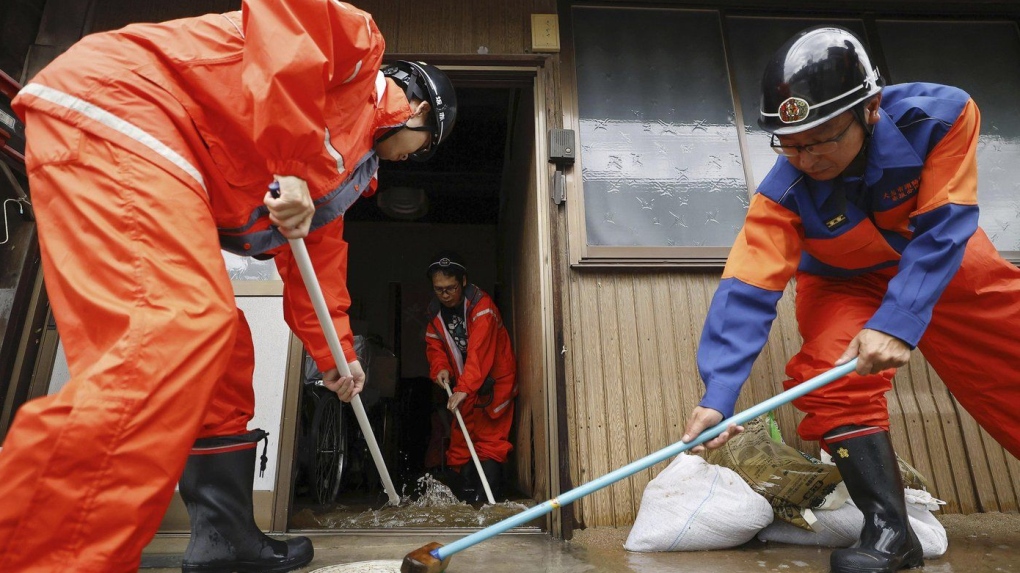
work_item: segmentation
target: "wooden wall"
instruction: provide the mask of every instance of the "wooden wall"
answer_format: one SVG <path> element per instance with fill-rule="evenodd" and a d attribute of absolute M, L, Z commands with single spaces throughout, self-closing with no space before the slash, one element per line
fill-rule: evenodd
<path fill-rule="evenodd" d="M 459 0 L 430 0 L 417 2 L 408 0 L 355 0 L 353 4 L 371 13 L 386 40 L 388 53 L 409 54 L 478 54 L 480 46 L 487 48 L 489 54 L 525 54 L 530 52 L 531 28 L 531 13 L 556 13 L 556 0 L 477 0 L 470 2 Z"/>
<path fill-rule="evenodd" d="M 681 272 L 591 272 L 569 271 L 567 318 L 569 341 L 566 366 L 571 438 L 572 478 L 576 484 L 587 482 L 681 439 L 686 416 L 703 395 L 695 360 L 697 343 L 710 299 L 718 283 L 718 275 Z M 917 351 L 909 366 L 897 373 L 889 400 L 892 436 L 897 452 L 929 480 L 933 495 L 947 502 L 943 512 L 1017 511 L 1020 498 L 1020 463 L 991 439 L 955 401 Z M 785 361 L 797 351 L 800 343 L 793 312 L 793 291 L 791 286 L 784 296 L 766 348 L 755 365 L 736 409 L 741 411 L 782 391 Z M 575 510 L 584 526 L 621 526 L 633 523 L 646 483 L 666 466 L 665 462 L 576 502 Z M 794 430 L 801 415 L 789 405 L 777 413 L 786 442 L 799 449 L 817 455 L 817 443 L 802 443 Z"/>
<path fill-rule="evenodd" d="M 538 191 L 535 180 L 534 126 L 535 120 L 534 98 L 531 89 L 520 89 L 520 104 L 510 106 L 517 111 L 510 117 L 511 142 L 503 177 L 503 209 L 500 214 L 501 251 L 498 257 L 506 272 L 504 283 L 509 285 L 512 296 L 511 309 L 504 309 L 504 319 L 512 323 L 513 344 L 517 360 L 517 376 L 520 392 L 516 405 L 513 458 L 516 462 L 516 483 L 521 491 L 539 500 L 550 497 L 549 446 L 555 437 L 551 434 L 546 413 L 546 381 L 550 379 L 545 359 L 547 355 L 545 328 L 547 316 L 552 313 L 542 303 L 544 272 L 548 271 L 548 259 L 540 243 Z"/>

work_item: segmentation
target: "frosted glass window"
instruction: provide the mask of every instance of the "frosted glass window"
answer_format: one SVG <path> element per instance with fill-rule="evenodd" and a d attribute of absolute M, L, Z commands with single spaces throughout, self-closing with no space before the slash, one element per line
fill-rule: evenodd
<path fill-rule="evenodd" d="M 802 30 L 817 25 L 837 25 L 851 30 L 863 39 L 865 30 L 860 20 L 785 19 L 758 17 L 728 17 L 726 21 L 731 63 L 736 83 L 743 120 L 747 151 L 747 158 L 756 188 L 774 165 L 778 156 L 770 147 L 770 135 L 757 125 L 760 104 L 761 80 L 765 67 L 772 56 L 787 40 Z"/>
<path fill-rule="evenodd" d="M 748 190 L 743 169 L 719 21 L 717 12 L 574 7 L 572 14 L 575 53 L 584 205 L 588 246 L 730 246 L 743 222 L 748 202 Z"/>
<path fill-rule="evenodd" d="M 953 22 L 879 21 L 877 25 L 887 64 L 890 83 L 922 81 L 952 85 L 969 92 L 981 111 L 981 133 L 978 152 L 980 223 L 1000 251 L 1020 251 L 1020 178 L 1016 175 L 1020 156 L 1020 37 L 1016 24 L 1011 22 Z"/>

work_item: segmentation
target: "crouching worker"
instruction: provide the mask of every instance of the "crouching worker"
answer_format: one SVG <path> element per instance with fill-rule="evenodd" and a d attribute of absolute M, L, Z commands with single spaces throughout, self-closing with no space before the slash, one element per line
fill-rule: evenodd
<path fill-rule="evenodd" d="M 460 411 L 494 498 L 503 498 L 503 466 L 512 447 L 508 439 L 514 416 L 514 399 L 518 392 L 515 357 L 511 348 L 510 339 L 499 312 L 490 296 L 468 281 L 466 267 L 457 254 L 448 252 L 437 255 L 428 267 L 427 274 L 436 297 L 429 305 L 426 333 L 426 350 L 430 368 L 430 377 L 439 387 L 449 383 L 453 392 L 446 406 L 451 411 Z M 447 468 L 459 473 L 463 499 L 472 503 L 486 500 L 486 496 L 459 423 L 452 420 L 450 445 L 446 454 Z"/>
<path fill-rule="evenodd" d="M 833 573 L 887 573 L 922 565 L 922 548 L 907 517 L 903 484 L 890 437 L 886 396 L 897 368 L 908 364 L 913 348 L 918 348 L 962 406 L 1011 454 L 1020 456 L 1020 427 L 1016 416 L 1020 387 L 1014 367 L 1020 359 L 1020 271 L 1000 256 L 978 223 L 977 184 L 978 108 L 969 95 L 956 87 L 927 83 L 908 83 L 886 86 L 862 42 L 848 30 L 819 26 L 793 37 L 774 55 L 763 76 L 759 125 L 773 135 L 772 147 L 780 156 L 752 199 L 743 228 L 735 242 L 708 313 L 698 352 L 698 366 L 707 391 L 688 419 L 683 439 L 687 441 L 733 414 L 736 398 L 767 338 L 777 304 L 789 280 L 796 277 L 796 316 L 804 345 L 786 366 L 787 390 L 856 357 L 856 371 L 793 402 L 805 415 L 797 429 L 803 440 L 818 440 L 830 453 L 853 500 L 865 517 L 859 546 L 834 550 L 830 560 Z M 741 429 L 734 426 L 704 445 L 718 448 Z"/>
<path fill-rule="evenodd" d="M 178 482 L 191 518 L 192 536 L 183 563 L 184 572 L 282 572 L 305 566 L 314 556 L 309 538 L 278 540 L 265 536 L 253 521 L 252 494 L 256 448 L 266 433 L 247 429 L 254 411 L 252 336 L 238 308 L 220 249 L 246 256 L 273 257 L 283 281 L 283 317 L 316 361 L 326 386 L 346 402 L 361 391 L 365 376 L 354 352 L 348 316 L 347 246 L 342 237 L 343 211 L 362 194 L 374 192 L 379 161 L 429 157 L 452 130 L 457 102 L 448 77 L 421 62 L 399 62 L 380 71 L 385 42 L 369 14 L 336 0 L 244 0 L 242 10 L 88 35 L 38 74 L 14 100 L 14 109 L 26 122 L 28 168 L 47 290 L 72 377 L 59 393 L 28 402 L 18 411 L 0 456 L 0 572 L 124 573 L 138 571 L 142 550 L 156 532 Z M 352 374 L 340 376 L 287 243 L 304 237 Z M 281 185 L 278 199 L 266 192 L 273 180 Z"/>

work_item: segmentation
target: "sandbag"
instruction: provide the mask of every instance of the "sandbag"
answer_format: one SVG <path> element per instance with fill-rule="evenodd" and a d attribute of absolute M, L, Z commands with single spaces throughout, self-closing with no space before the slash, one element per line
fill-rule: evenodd
<path fill-rule="evenodd" d="M 732 470 L 708 463 L 698 456 L 679 454 L 671 464 L 648 483 L 643 494 L 638 514 L 624 546 L 626 550 L 638 552 L 711 550 L 736 547 L 750 540 L 774 519 L 772 509 L 767 500 L 756 493 Z"/>
<path fill-rule="evenodd" d="M 850 500 L 845 505 L 833 510 L 814 510 L 815 521 L 812 532 L 778 519 L 758 533 L 758 537 L 760 541 L 827 547 L 850 547 L 858 544 L 864 520 L 862 512 Z M 922 546 L 924 557 L 929 559 L 939 557 L 945 553 L 948 547 L 948 541 L 945 529 L 932 513 L 946 502 L 933 498 L 928 492 L 907 488 L 905 492 L 906 505 L 909 521 Z"/>
<path fill-rule="evenodd" d="M 757 493 L 763 496 L 770 502 L 776 518 L 809 530 L 813 521 L 811 508 L 821 507 L 842 480 L 835 466 L 826 464 L 776 439 L 774 431 L 770 432 L 769 423 L 765 417 L 760 416 L 744 424 L 744 432 L 731 439 L 720 448 L 708 451 L 705 457 L 707 461 L 733 470 Z"/>

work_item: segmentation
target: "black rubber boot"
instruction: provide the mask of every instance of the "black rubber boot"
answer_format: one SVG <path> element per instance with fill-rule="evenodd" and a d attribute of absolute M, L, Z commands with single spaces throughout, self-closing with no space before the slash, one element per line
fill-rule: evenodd
<path fill-rule="evenodd" d="M 844 426 L 829 432 L 824 438 L 834 461 L 854 502 L 864 515 L 864 522 L 858 547 L 834 550 L 830 558 L 831 573 L 890 573 L 923 565 L 923 549 L 909 523 L 901 474 L 888 432 L 879 428 Z"/>
<path fill-rule="evenodd" d="M 476 503 L 480 501 L 485 501 L 485 496 L 483 487 L 479 479 L 478 474 L 473 462 L 469 462 L 462 467 L 460 473 L 462 477 L 458 494 L 460 499 L 469 503 Z"/>
<path fill-rule="evenodd" d="M 262 430 L 254 430 L 244 435 L 201 439 L 196 441 L 179 484 L 180 493 L 187 507 L 191 525 L 191 536 L 182 564 L 183 573 L 283 573 L 303 566 L 312 561 L 314 550 L 308 537 L 296 537 L 283 541 L 273 539 L 263 534 L 254 522 L 252 493 L 257 442 L 269 435 Z M 261 463 L 261 472 L 265 469 L 267 459 L 264 448 Z"/>
<path fill-rule="evenodd" d="M 487 459 L 481 461 L 482 468 L 489 485 L 494 501 L 500 502 L 503 496 L 502 485 L 503 482 L 502 469 L 503 464 L 493 460 Z M 483 500 L 484 498 L 484 488 L 482 488 Z"/>

